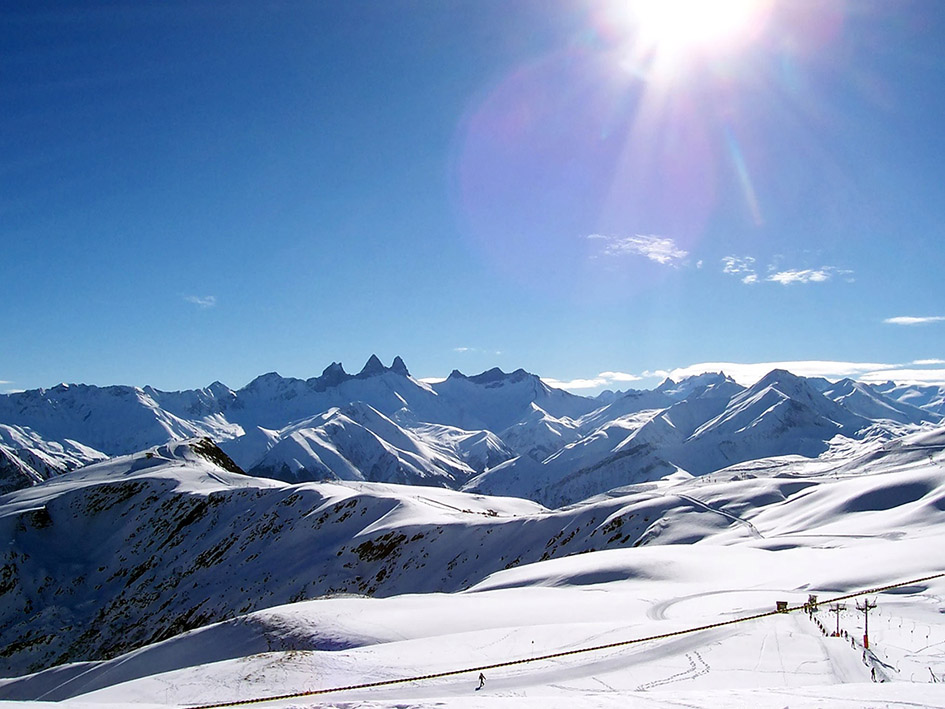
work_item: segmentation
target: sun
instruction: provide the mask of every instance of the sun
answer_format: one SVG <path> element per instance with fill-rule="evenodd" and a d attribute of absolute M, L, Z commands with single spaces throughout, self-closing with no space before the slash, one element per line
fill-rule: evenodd
<path fill-rule="evenodd" d="M 759 35 L 771 10 L 771 0 L 624 0 L 620 7 L 624 25 L 628 25 L 634 37 L 635 64 L 645 59 L 651 70 L 659 74 L 672 73 L 689 62 L 726 56 L 735 53 Z"/>

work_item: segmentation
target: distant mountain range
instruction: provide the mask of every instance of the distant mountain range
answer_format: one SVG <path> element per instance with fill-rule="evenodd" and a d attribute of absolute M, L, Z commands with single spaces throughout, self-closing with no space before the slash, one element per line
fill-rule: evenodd
<path fill-rule="evenodd" d="M 889 439 L 945 419 L 945 388 L 808 379 L 776 369 L 747 389 L 721 373 L 665 381 L 654 390 L 620 392 L 597 398 L 577 396 L 545 384 L 538 376 L 520 369 L 508 374 L 496 368 L 471 377 L 455 371 L 444 381 L 431 385 L 413 378 L 399 356 L 387 367 L 373 355 L 358 374 L 348 374 L 339 362 L 330 364 L 320 376 L 304 380 L 267 373 L 235 391 L 218 381 L 199 390 L 164 392 L 149 387 L 66 385 L 0 396 L 0 493 L 25 487 L 89 464 L 183 439 L 209 437 L 249 474 L 291 482 L 337 479 L 433 486 L 529 498 L 551 507 L 568 504 L 619 486 L 675 475 L 702 475 L 744 461 L 783 455 L 817 457 L 846 440 Z"/>

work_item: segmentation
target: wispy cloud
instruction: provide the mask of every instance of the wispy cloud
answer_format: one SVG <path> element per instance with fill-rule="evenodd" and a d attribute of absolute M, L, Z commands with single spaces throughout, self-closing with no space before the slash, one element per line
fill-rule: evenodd
<path fill-rule="evenodd" d="M 939 359 L 924 359 L 920 360 L 916 360 L 911 363 L 914 366 L 926 366 L 945 365 L 945 360 Z"/>
<path fill-rule="evenodd" d="M 607 371 L 599 373 L 598 377 L 613 382 L 632 382 L 641 380 L 641 376 L 629 373 L 613 371 Z"/>
<path fill-rule="evenodd" d="M 922 325 L 945 321 L 945 316 L 898 316 L 885 319 L 883 323 L 887 324 L 902 325 Z"/>
<path fill-rule="evenodd" d="M 483 348 L 466 346 L 461 346 L 452 348 L 452 351 L 460 354 L 469 353 L 483 354 L 499 356 L 503 352 L 496 350 L 491 350 Z"/>
<path fill-rule="evenodd" d="M 727 256 L 722 259 L 723 269 L 723 273 L 738 276 L 743 283 L 750 284 L 758 283 L 758 277 L 755 268 L 756 260 L 750 256 L 737 257 L 739 256 Z"/>
<path fill-rule="evenodd" d="M 587 378 L 577 378 L 569 380 L 559 380 L 554 378 L 542 377 L 543 381 L 550 386 L 567 390 L 601 389 L 624 383 L 640 381 L 643 376 L 623 372 L 608 371 L 599 373 L 597 377 Z"/>
<path fill-rule="evenodd" d="M 848 282 L 852 282 L 852 271 L 841 269 L 831 266 L 825 266 L 814 269 L 791 269 L 774 273 L 768 276 L 765 280 L 771 282 L 776 282 L 784 285 L 826 282 L 836 275 L 847 276 Z"/>
<path fill-rule="evenodd" d="M 597 389 L 606 387 L 606 380 L 595 378 L 580 378 L 568 380 L 560 380 L 548 377 L 541 377 L 542 381 L 549 386 L 570 391 L 574 390 Z"/>
<path fill-rule="evenodd" d="M 936 369 L 924 368 L 920 369 L 903 367 L 864 374 L 857 378 L 868 383 L 883 383 L 889 381 L 893 381 L 900 384 L 912 384 L 945 386 L 945 369 Z"/>
<path fill-rule="evenodd" d="M 183 297 L 185 301 L 202 308 L 209 308 L 214 307 L 217 303 L 217 298 L 213 295 L 200 296 L 192 295 L 187 295 Z"/>
<path fill-rule="evenodd" d="M 596 234 L 591 234 L 586 238 L 604 242 L 602 253 L 608 256 L 638 255 L 660 264 L 675 267 L 688 256 L 688 252 L 678 247 L 673 239 L 654 235 L 637 235 L 625 237 L 619 237 Z"/>
<path fill-rule="evenodd" d="M 10 394 L 21 393 L 24 389 L 6 388 L 9 385 L 13 384 L 13 381 L 7 380 L 0 380 L 0 393 L 6 394 Z"/>
<path fill-rule="evenodd" d="M 767 267 L 768 275 L 764 277 L 760 276 L 756 267 L 756 258 L 749 256 L 732 256 L 723 257 L 721 261 L 723 273 L 737 277 L 744 283 L 750 285 L 756 284 L 762 281 L 777 283 L 785 286 L 795 284 L 818 283 L 826 282 L 834 277 L 842 277 L 848 282 L 853 282 L 853 271 L 828 265 L 815 268 L 795 269 L 780 269 L 778 264 L 779 258 Z"/>

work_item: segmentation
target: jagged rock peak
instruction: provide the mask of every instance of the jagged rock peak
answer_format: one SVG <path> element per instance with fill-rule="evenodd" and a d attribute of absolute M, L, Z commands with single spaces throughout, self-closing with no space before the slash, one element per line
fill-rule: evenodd
<path fill-rule="evenodd" d="M 396 356 L 393 361 L 391 367 L 385 367 L 375 353 L 369 359 L 360 372 L 356 376 L 360 378 L 375 376 L 389 372 L 393 372 L 405 376 L 409 376 L 409 372 L 401 357 Z"/>
<path fill-rule="evenodd" d="M 338 362 L 332 362 L 329 366 L 324 369 L 320 378 L 328 382 L 341 381 L 349 376 L 343 367 L 342 363 Z"/>
<path fill-rule="evenodd" d="M 386 372 L 387 370 L 379 359 L 376 354 L 372 354 L 362 369 L 357 376 L 362 377 L 374 376 Z"/>
<path fill-rule="evenodd" d="M 404 376 L 409 376 L 409 372 L 403 360 L 400 356 L 395 356 L 390 368 L 390 372 L 391 371 Z"/>
<path fill-rule="evenodd" d="M 329 366 L 325 368 L 321 375 L 317 377 L 310 378 L 306 383 L 317 392 L 323 392 L 329 388 L 337 386 L 354 377 L 347 373 L 340 362 L 332 362 Z"/>

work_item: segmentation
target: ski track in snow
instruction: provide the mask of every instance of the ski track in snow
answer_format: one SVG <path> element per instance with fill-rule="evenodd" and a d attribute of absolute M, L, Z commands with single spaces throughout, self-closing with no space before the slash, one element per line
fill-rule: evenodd
<path fill-rule="evenodd" d="M 689 502 L 699 508 L 716 513 L 734 522 L 745 526 L 753 537 L 763 539 L 764 537 L 754 525 L 749 521 L 726 511 L 713 506 L 703 501 L 688 495 L 676 492 L 675 496 Z"/>

